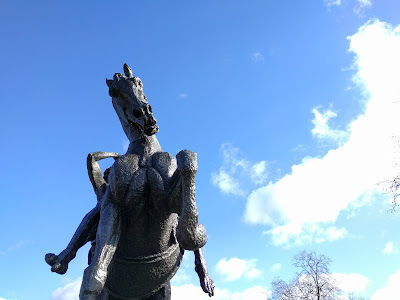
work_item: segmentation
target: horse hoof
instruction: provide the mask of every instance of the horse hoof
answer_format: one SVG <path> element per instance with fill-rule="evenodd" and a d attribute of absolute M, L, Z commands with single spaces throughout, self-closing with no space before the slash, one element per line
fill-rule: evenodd
<path fill-rule="evenodd" d="M 68 265 L 63 264 L 59 261 L 59 257 L 56 255 L 52 253 L 49 253 L 45 255 L 45 262 L 51 266 L 51 271 L 60 274 L 64 274 L 67 272 L 68 266 Z"/>

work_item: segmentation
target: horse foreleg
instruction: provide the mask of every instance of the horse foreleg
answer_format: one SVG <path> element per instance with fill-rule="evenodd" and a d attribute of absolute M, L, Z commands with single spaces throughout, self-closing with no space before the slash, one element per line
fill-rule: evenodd
<path fill-rule="evenodd" d="M 177 155 L 177 165 L 180 175 L 182 183 L 182 210 L 177 227 L 177 239 L 182 248 L 189 250 L 196 250 L 204 246 L 207 240 L 207 237 L 205 229 L 203 225 L 198 223 L 198 213 L 196 204 L 195 187 L 195 177 L 197 170 L 197 157 L 196 153 L 188 150 L 182 150 Z"/>
<path fill-rule="evenodd" d="M 51 253 L 46 254 L 45 260 L 51 267 L 51 271 L 60 274 L 65 274 L 68 268 L 68 265 L 71 260 L 75 258 L 77 251 L 84 245 L 88 242 L 94 240 L 96 237 L 96 231 L 98 224 L 100 216 L 100 203 L 85 216 L 78 227 L 73 236 L 67 247 L 58 255 Z"/>
<path fill-rule="evenodd" d="M 101 211 L 99 224 L 97 229 L 96 242 L 96 247 L 91 264 L 85 269 L 80 292 L 80 300 L 94 300 L 102 291 L 107 278 L 107 270 L 116 250 L 120 235 L 121 224 L 121 220 L 119 208 L 112 200 L 110 189 L 108 188 L 104 196 L 103 207 Z"/>
<path fill-rule="evenodd" d="M 206 265 L 206 262 L 203 255 L 202 250 L 201 248 L 195 251 L 194 250 L 195 258 L 195 270 L 197 273 L 199 277 L 201 286 L 204 292 L 208 294 L 210 297 L 215 295 L 214 294 L 214 289 L 215 285 L 213 281 L 209 275 L 208 272 Z"/>

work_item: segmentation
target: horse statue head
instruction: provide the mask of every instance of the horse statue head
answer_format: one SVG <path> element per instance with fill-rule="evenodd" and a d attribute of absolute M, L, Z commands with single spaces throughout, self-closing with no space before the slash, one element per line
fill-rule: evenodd
<path fill-rule="evenodd" d="M 151 136 L 158 132 L 159 128 L 156 124 L 156 120 L 153 114 L 152 109 L 143 91 L 143 84 L 139 77 L 133 77 L 132 71 L 128 65 L 124 63 L 124 75 L 116 72 L 112 79 L 106 79 L 107 86 L 109 87 L 109 94 L 112 98 L 112 104 L 119 118 L 124 131 L 130 141 L 131 142 L 145 135 Z"/>

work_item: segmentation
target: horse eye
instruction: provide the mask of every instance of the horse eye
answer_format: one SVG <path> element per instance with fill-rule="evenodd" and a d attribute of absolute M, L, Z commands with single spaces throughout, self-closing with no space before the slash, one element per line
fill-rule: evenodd
<path fill-rule="evenodd" d="M 143 112 L 142 109 L 134 109 L 133 114 L 136 118 L 139 118 L 143 116 Z"/>
<path fill-rule="evenodd" d="M 109 88 L 109 94 L 111 97 L 118 98 L 120 95 L 119 91 L 117 89 L 113 88 Z"/>

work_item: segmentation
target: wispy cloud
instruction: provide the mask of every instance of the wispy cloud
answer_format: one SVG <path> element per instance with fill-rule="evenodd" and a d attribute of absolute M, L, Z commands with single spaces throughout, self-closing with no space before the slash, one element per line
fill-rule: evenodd
<path fill-rule="evenodd" d="M 362 16 L 364 11 L 372 6 L 372 4 L 371 0 L 356 0 L 357 4 L 354 8 L 353 10 L 358 16 Z M 342 1 L 340 0 L 324 0 L 324 2 L 325 6 L 329 9 L 334 6 L 338 7 L 342 5 Z"/>
<path fill-rule="evenodd" d="M 282 266 L 281 265 L 280 263 L 277 263 L 273 265 L 270 269 L 272 272 L 276 272 L 280 270 Z"/>
<path fill-rule="evenodd" d="M 329 8 L 329 7 L 334 6 L 340 6 L 341 4 L 341 0 L 324 0 L 325 5 Z"/>
<path fill-rule="evenodd" d="M 228 260 L 224 258 L 219 261 L 216 267 L 217 272 L 224 277 L 225 281 L 234 281 L 243 278 L 243 277 L 248 278 L 256 278 L 260 276 L 261 272 L 256 266 L 256 259 L 240 259 L 235 257 Z"/>
<path fill-rule="evenodd" d="M 393 246 L 393 242 L 391 241 L 387 243 L 385 247 L 382 251 L 383 254 L 392 254 L 394 250 Z"/>
<path fill-rule="evenodd" d="M 362 26 L 356 34 L 350 37 L 350 51 L 355 54 L 354 65 L 355 70 L 354 81 L 362 91 L 362 95 L 369 98 L 362 113 L 349 125 L 344 142 L 321 157 L 304 157 L 301 164 L 293 165 L 291 172 L 276 182 L 268 184 L 252 191 L 248 197 L 244 217 L 247 222 L 255 224 L 265 224 L 273 227 L 268 232 L 277 244 L 284 244 L 290 242 L 300 243 L 307 240 L 333 240 L 345 236 L 347 232 L 344 228 L 325 227 L 335 222 L 340 212 L 350 207 L 365 204 L 377 188 L 376 184 L 384 178 L 392 178 L 398 172 L 393 163 L 397 154 L 392 136 L 399 136 L 398 117 L 400 113 L 400 105 L 395 102 L 399 99 L 398 79 L 400 75 L 400 26 L 394 29 L 391 25 L 378 21 L 374 21 Z M 322 112 L 315 109 L 314 134 L 319 137 L 343 138 L 344 134 L 329 127 L 327 122 L 336 115 L 330 110 Z M 366 171 L 365 166 L 366 162 L 370 171 Z M 321 226 L 325 226 L 320 232 Z"/>
<path fill-rule="evenodd" d="M 214 185 L 218 186 L 218 187 L 223 193 L 236 195 L 240 196 L 244 196 L 245 194 L 244 190 L 240 187 L 240 183 L 230 174 L 228 172 L 221 169 L 218 173 L 213 173 L 211 178 Z"/>
<path fill-rule="evenodd" d="M 186 99 L 188 96 L 188 94 L 184 93 L 180 93 L 178 96 L 178 98 L 182 99 Z"/>
<path fill-rule="evenodd" d="M 259 286 L 255 286 L 244 290 L 241 292 L 232 292 L 226 289 L 215 288 L 215 295 L 211 299 L 216 300 L 265 300 L 265 298 L 272 294 L 263 287 Z M 190 284 L 180 286 L 172 286 L 172 298 L 175 300 L 184 300 L 188 299 L 189 294 L 191 300 L 206 300 L 210 297 L 202 291 L 200 287 Z"/>
<path fill-rule="evenodd" d="M 68 283 L 63 287 L 58 288 L 52 293 L 51 300 L 75 300 L 79 298 L 79 293 L 82 280 L 82 278 L 80 278 L 72 282 Z"/>
<path fill-rule="evenodd" d="M 188 275 L 185 269 L 182 268 L 181 267 L 172 279 L 171 284 L 175 285 L 179 285 L 186 284 L 191 281 L 191 276 Z"/>
<path fill-rule="evenodd" d="M 258 51 L 257 51 L 253 53 L 252 54 L 252 60 L 256 63 L 262 63 L 266 60 L 265 59 L 262 53 Z"/>
<path fill-rule="evenodd" d="M 253 164 L 250 168 L 250 174 L 252 182 L 253 182 L 256 184 L 260 184 L 264 183 L 267 178 L 266 169 L 267 165 L 266 161 L 260 161 L 260 162 Z"/>
<path fill-rule="evenodd" d="M 334 241 L 346 237 L 348 234 L 347 230 L 343 227 L 341 228 L 337 228 L 333 226 L 332 226 L 325 229 L 321 228 L 318 229 L 316 235 L 315 240 L 317 243 L 321 243 L 327 241 Z"/>
<path fill-rule="evenodd" d="M 347 230 L 343 227 L 341 228 L 337 228 L 333 226 L 327 227 L 321 224 L 316 224 L 311 222 L 300 224 L 292 222 L 288 224 L 280 226 L 275 226 L 270 230 L 265 231 L 264 234 L 271 235 L 273 244 L 286 247 L 286 248 L 290 247 L 294 245 L 301 245 L 305 243 L 313 243 L 311 242 L 321 243 L 329 241 L 334 241 L 340 239 L 345 238 L 348 234 Z"/>
<path fill-rule="evenodd" d="M 29 244 L 31 244 L 34 242 L 26 240 L 21 240 L 16 243 L 3 250 L 0 250 L 0 256 L 4 256 L 12 252 L 17 251 L 23 247 Z"/>
<path fill-rule="evenodd" d="M 367 8 L 371 7 L 372 6 L 372 2 L 369 0 L 357 0 L 358 4 L 358 6 L 354 8 L 354 12 L 358 15 L 361 15 L 363 11 Z"/>
<path fill-rule="evenodd" d="M 261 161 L 256 163 L 252 163 L 248 160 L 244 158 L 239 149 L 228 143 L 221 145 L 221 150 L 223 158 L 223 163 L 218 172 L 212 173 L 211 178 L 212 183 L 220 189 L 223 193 L 241 196 L 245 196 L 247 192 L 246 187 L 250 185 L 259 185 L 264 183 L 267 178 L 267 161 Z"/>
<path fill-rule="evenodd" d="M 337 114 L 333 111 L 329 109 L 322 111 L 318 108 L 314 108 L 312 111 L 314 115 L 314 119 L 312 122 L 314 126 L 311 132 L 312 132 L 313 136 L 317 137 L 320 141 L 332 141 L 340 145 L 344 143 L 349 136 L 349 132 L 347 131 L 339 130 L 331 128 L 329 123 L 330 119 L 337 117 Z"/>

